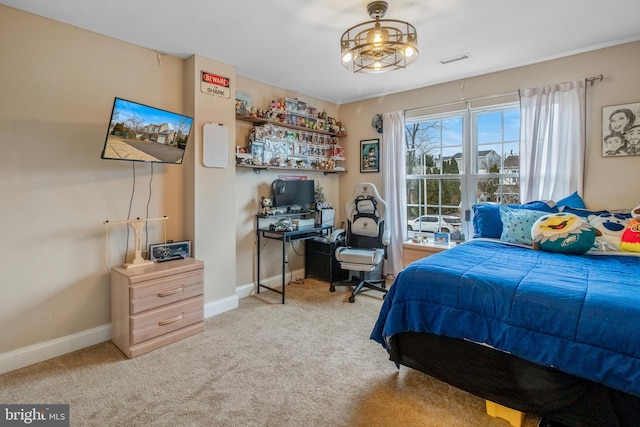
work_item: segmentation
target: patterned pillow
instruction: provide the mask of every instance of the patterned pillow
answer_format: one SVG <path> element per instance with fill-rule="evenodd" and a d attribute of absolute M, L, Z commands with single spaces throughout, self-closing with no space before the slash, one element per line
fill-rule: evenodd
<path fill-rule="evenodd" d="M 493 203 L 477 203 L 472 206 L 473 212 L 473 218 L 474 238 L 500 238 L 503 227 L 500 214 L 500 205 Z M 534 201 L 519 205 L 513 204 L 505 205 L 511 208 L 518 209 L 538 210 L 548 212 L 558 212 L 555 202 L 549 201 Z"/>
<path fill-rule="evenodd" d="M 629 224 L 632 216 L 630 212 L 622 213 L 617 213 L 605 211 L 591 213 L 586 219 L 590 225 L 599 231 L 600 235 L 596 237 L 595 246 L 602 251 L 620 251 L 621 241 L 622 235 Z"/>
<path fill-rule="evenodd" d="M 531 232 L 534 223 L 541 217 L 548 214 L 547 212 L 525 209 L 515 209 L 505 205 L 500 205 L 500 215 L 502 223 L 502 232 L 499 240 L 509 243 L 528 245 L 533 245 L 533 240 Z"/>
<path fill-rule="evenodd" d="M 531 234 L 533 238 L 534 248 L 538 248 L 546 251 L 567 254 L 582 254 L 588 251 L 593 247 L 596 237 L 596 230 L 584 219 L 574 214 L 562 212 L 562 213 L 544 215 L 537 220 L 532 227 Z"/>

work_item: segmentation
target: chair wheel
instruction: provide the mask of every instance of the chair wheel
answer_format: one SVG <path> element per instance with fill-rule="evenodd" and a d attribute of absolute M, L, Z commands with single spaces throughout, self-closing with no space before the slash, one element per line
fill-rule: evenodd
<path fill-rule="evenodd" d="M 329 289 L 331 293 L 332 292 L 335 292 L 335 286 L 331 285 Z"/>
<path fill-rule="evenodd" d="M 355 301 L 355 296 L 353 295 L 351 295 L 348 300 L 349 300 L 350 303 L 354 303 Z"/>

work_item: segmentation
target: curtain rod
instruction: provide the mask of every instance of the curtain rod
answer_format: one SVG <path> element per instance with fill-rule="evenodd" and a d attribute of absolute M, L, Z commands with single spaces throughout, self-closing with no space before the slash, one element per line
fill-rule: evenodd
<path fill-rule="evenodd" d="M 512 95 L 517 95 L 520 93 L 517 91 L 512 91 L 499 94 L 488 95 L 479 97 L 469 98 L 462 98 L 457 101 L 453 101 L 448 103 L 445 103 L 429 106 L 418 107 L 404 110 L 406 112 L 404 113 L 419 110 L 435 108 L 444 107 L 457 104 L 476 101 L 509 96 Z M 464 85 L 464 81 L 461 86 L 461 92 Z"/>
<path fill-rule="evenodd" d="M 604 78 L 605 77 L 601 74 L 598 74 L 600 75 L 585 78 L 585 81 L 590 83 L 590 86 L 593 86 L 594 82 L 597 81 L 602 82 Z"/>
<path fill-rule="evenodd" d="M 506 92 L 505 93 L 489 95 L 479 97 L 464 99 L 461 95 L 460 99 L 461 100 L 429 106 L 418 107 L 404 110 L 405 113 L 413 111 L 420 110 L 435 108 L 444 107 L 461 103 L 466 102 L 470 102 L 489 99 L 509 96 L 512 95 L 519 95 L 519 90 L 516 91 Z M 586 82 L 590 83 L 591 87 L 597 81 L 601 82 L 605 78 L 601 73 L 596 76 L 588 77 L 584 78 Z M 461 82 L 460 93 L 462 96 L 462 91 L 464 87 L 465 80 Z"/>

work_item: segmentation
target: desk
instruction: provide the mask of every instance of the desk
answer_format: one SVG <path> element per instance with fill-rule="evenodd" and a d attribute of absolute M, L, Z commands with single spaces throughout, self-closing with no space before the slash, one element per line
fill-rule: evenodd
<path fill-rule="evenodd" d="M 282 295 L 282 304 L 285 304 L 285 295 L 286 265 L 285 258 L 286 252 L 286 243 L 301 240 L 307 240 L 315 237 L 328 235 L 333 229 L 333 225 L 327 225 L 318 227 L 306 228 L 300 230 L 286 231 L 273 231 L 266 227 L 259 227 L 258 219 L 256 223 L 257 243 L 257 292 L 259 295 L 261 287 L 273 291 Z M 273 239 L 282 241 L 282 289 L 278 290 L 260 283 L 260 262 L 261 238 Z"/>

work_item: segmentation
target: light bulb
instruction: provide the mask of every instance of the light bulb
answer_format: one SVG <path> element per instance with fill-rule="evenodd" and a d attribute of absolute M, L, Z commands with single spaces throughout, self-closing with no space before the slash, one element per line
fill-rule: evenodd
<path fill-rule="evenodd" d="M 414 49 L 410 46 L 406 48 L 404 52 L 405 57 L 409 57 L 413 56 L 414 52 Z"/>
<path fill-rule="evenodd" d="M 381 67 L 382 66 L 380 62 L 375 62 L 374 64 L 374 68 L 377 70 L 379 70 Z"/>
<path fill-rule="evenodd" d="M 352 59 L 352 55 L 350 51 L 348 51 L 343 55 L 342 60 L 344 62 L 350 62 Z"/>

